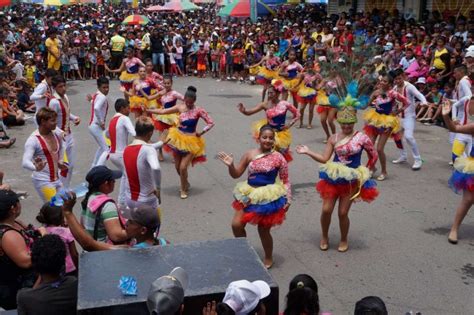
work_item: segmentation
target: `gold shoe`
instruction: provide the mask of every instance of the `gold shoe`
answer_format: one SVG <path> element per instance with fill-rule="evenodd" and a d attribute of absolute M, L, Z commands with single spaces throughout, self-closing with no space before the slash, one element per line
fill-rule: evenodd
<path fill-rule="evenodd" d="M 188 197 L 187 192 L 185 191 L 181 191 L 180 194 L 180 198 L 183 199 L 187 199 Z"/>
<path fill-rule="evenodd" d="M 327 251 L 329 248 L 329 243 L 326 243 L 324 244 L 320 242 L 320 243 L 319 247 L 321 251 Z"/>
<path fill-rule="evenodd" d="M 338 252 L 344 253 L 344 252 L 348 251 L 349 247 L 348 248 L 348 244 L 344 244 L 346 245 L 344 246 L 339 245 L 338 250 Z"/>

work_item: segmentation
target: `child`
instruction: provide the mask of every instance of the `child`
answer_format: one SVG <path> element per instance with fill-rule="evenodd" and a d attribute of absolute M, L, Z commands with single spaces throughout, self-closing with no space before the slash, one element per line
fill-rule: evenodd
<path fill-rule="evenodd" d="M 71 77 L 72 79 L 72 74 L 74 74 L 74 80 L 78 80 L 77 79 L 78 76 L 82 81 L 82 76 L 80 70 L 79 72 L 78 57 L 78 49 L 77 47 L 73 47 L 68 50 L 69 60 L 69 64 L 71 73 Z"/>
<path fill-rule="evenodd" d="M 182 45 L 181 40 L 178 40 L 177 39 L 175 49 L 176 47 L 176 52 L 174 56 L 176 63 L 180 72 L 180 75 L 183 75 L 184 71 L 183 56 L 183 49 Z"/>
<path fill-rule="evenodd" d="M 197 52 L 197 65 L 198 77 L 202 78 L 206 76 L 205 75 L 207 69 L 206 64 L 207 52 L 204 48 L 204 45 L 202 44 L 199 45 L 199 49 Z"/>
<path fill-rule="evenodd" d="M 226 72 L 226 64 L 227 66 L 226 57 L 226 50 L 225 46 L 221 46 L 219 52 L 219 75 L 217 81 L 225 80 Z"/>
<path fill-rule="evenodd" d="M 220 54 L 220 46 L 216 44 L 212 43 L 211 46 L 211 50 L 210 54 L 211 60 L 211 67 L 212 77 L 214 78 L 218 77 L 219 68 L 221 52 Z"/>
<path fill-rule="evenodd" d="M 35 77 L 36 70 L 37 71 L 36 67 L 32 58 L 28 58 L 26 61 L 25 66 L 25 77 L 29 85 L 33 90 L 36 86 Z"/>
<path fill-rule="evenodd" d="M 90 69 L 90 75 L 91 79 L 97 79 L 97 58 L 95 48 L 91 47 L 87 55 L 87 59 L 89 63 Z"/>
<path fill-rule="evenodd" d="M 177 66 L 175 58 L 176 54 L 176 48 L 174 47 L 172 47 L 170 52 L 168 53 L 169 57 L 170 65 L 170 74 L 174 76 L 181 75 L 183 75 Z"/>
<path fill-rule="evenodd" d="M 98 50 L 97 55 L 97 75 L 98 77 L 102 77 L 105 76 L 105 63 L 104 56 L 102 52 L 102 50 Z"/>
<path fill-rule="evenodd" d="M 67 53 L 62 53 L 61 56 L 61 65 L 63 77 L 67 80 L 69 80 L 69 71 L 70 73 L 69 64 L 69 55 L 68 57 Z"/>
<path fill-rule="evenodd" d="M 430 125 L 429 121 L 431 121 L 431 118 L 433 110 L 438 107 L 442 97 L 442 95 L 438 88 L 438 84 L 437 83 L 433 83 L 429 85 L 430 92 L 426 95 L 427 102 L 428 100 L 428 105 L 424 106 L 421 107 L 419 111 L 417 116 L 417 120 L 426 124 L 424 125 Z M 422 118 L 418 118 L 421 117 L 422 115 Z"/>
<path fill-rule="evenodd" d="M 101 53 L 103 57 L 104 61 L 104 77 L 106 73 L 105 65 L 111 66 L 109 65 L 111 58 L 111 53 L 107 45 L 105 44 L 103 44 L 101 49 Z"/>
<path fill-rule="evenodd" d="M 36 220 L 44 225 L 48 234 L 53 234 L 57 235 L 61 238 L 65 245 L 67 254 L 65 267 L 66 267 L 65 273 L 69 275 L 77 275 L 78 257 L 78 253 L 75 244 L 75 240 L 69 228 L 65 226 L 65 223 L 61 207 L 52 205 L 48 202 L 43 205 L 36 219 Z"/>

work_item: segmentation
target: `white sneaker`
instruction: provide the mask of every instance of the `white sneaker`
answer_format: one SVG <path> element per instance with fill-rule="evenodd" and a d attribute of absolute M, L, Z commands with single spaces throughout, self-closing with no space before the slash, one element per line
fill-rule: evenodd
<path fill-rule="evenodd" d="M 422 166 L 422 161 L 421 159 L 417 159 L 417 161 L 416 159 L 412 167 L 412 170 L 420 170 Z"/>
<path fill-rule="evenodd" d="M 400 164 L 405 163 L 407 162 L 407 158 L 406 157 L 402 157 L 402 156 L 397 159 L 395 160 L 392 160 L 392 163 L 395 164 Z"/>

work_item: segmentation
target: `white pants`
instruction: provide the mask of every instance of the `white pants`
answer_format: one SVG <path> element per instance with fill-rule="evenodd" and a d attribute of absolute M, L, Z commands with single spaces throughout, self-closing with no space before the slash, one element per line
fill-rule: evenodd
<path fill-rule="evenodd" d="M 109 156 L 109 160 L 121 171 L 124 172 L 123 161 L 123 152 L 118 152 L 110 154 L 106 152 L 100 157 L 99 162 L 105 161 L 103 163 L 105 164 L 106 157 Z M 119 189 L 118 204 L 120 205 L 124 205 L 126 204 L 125 199 L 125 186 L 126 188 L 125 181 L 125 174 L 122 174 L 122 176 L 120 180 L 120 185 Z M 100 164 L 98 165 L 102 165 L 104 164 Z"/>
<path fill-rule="evenodd" d="M 416 117 L 414 116 L 412 117 L 406 117 L 402 119 L 401 120 L 404 134 L 403 139 L 410 145 L 412 152 L 412 154 L 415 160 L 421 160 L 421 158 L 419 150 L 416 141 L 414 137 L 414 132 L 416 121 Z M 401 156 L 405 158 L 407 157 L 407 154 L 405 146 L 401 151 Z"/>
<path fill-rule="evenodd" d="M 52 197 L 55 196 L 58 191 L 63 188 L 63 186 L 60 180 L 52 181 L 54 182 L 44 180 L 40 180 L 33 178 L 32 179 L 33 185 L 41 199 L 42 199 L 43 203 L 51 201 Z"/>
<path fill-rule="evenodd" d="M 69 187 L 71 180 L 76 159 L 75 144 L 74 139 L 71 133 L 67 135 L 66 134 L 63 144 L 65 148 L 65 152 L 67 160 L 68 165 L 68 169 L 65 177 L 61 175 L 60 178 L 62 183 L 65 188 L 69 188 Z"/>
<path fill-rule="evenodd" d="M 88 128 L 90 133 L 98 145 L 99 146 L 95 154 L 91 167 L 98 165 L 98 162 L 100 158 L 103 153 L 108 151 L 108 147 L 105 141 L 104 134 L 104 130 L 98 125 L 94 123 L 92 123 Z"/>

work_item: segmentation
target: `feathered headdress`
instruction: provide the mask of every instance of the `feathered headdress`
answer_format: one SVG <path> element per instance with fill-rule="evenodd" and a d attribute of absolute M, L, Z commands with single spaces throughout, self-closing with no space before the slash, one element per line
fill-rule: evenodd
<path fill-rule="evenodd" d="M 358 95 L 358 81 L 352 81 L 346 86 L 347 92 L 346 96 L 343 99 L 336 94 L 332 93 L 329 97 L 329 101 L 332 106 L 338 109 L 337 118 L 338 123 L 353 123 L 357 122 L 357 110 L 365 108 L 367 106 L 369 99 L 369 95 Z"/>

